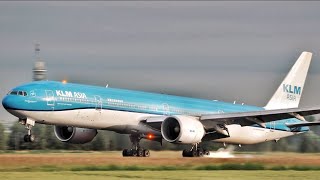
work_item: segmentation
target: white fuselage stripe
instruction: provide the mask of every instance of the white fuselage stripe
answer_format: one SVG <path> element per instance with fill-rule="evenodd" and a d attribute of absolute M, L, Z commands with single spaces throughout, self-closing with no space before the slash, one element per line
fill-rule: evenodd
<path fill-rule="evenodd" d="M 29 111 L 15 110 L 33 119 L 39 123 L 59 125 L 80 127 L 98 129 L 110 130 L 120 132 L 124 131 L 126 127 L 130 126 L 132 127 L 139 126 L 140 121 L 149 117 L 150 117 L 150 114 L 139 113 L 120 111 L 110 110 L 82 109 L 76 109 L 78 110 L 56 111 Z M 230 136 L 230 137 L 214 140 L 216 142 L 222 142 L 236 144 L 253 144 L 267 141 L 274 140 L 293 135 L 297 134 L 296 132 L 284 131 L 265 128 L 260 127 L 246 126 L 242 126 L 235 124 L 227 126 Z"/>

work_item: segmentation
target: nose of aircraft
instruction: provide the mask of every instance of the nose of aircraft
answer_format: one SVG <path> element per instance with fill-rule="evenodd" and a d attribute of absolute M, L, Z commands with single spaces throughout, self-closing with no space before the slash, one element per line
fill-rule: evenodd
<path fill-rule="evenodd" d="M 9 95 L 5 96 L 2 100 L 2 104 L 3 106 L 8 112 L 17 117 L 20 119 L 25 119 L 26 117 L 25 115 L 20 112 L 17 111 L 18 108 L 19 110 L 19 104 L 21 104 L 21 101 L 20 101 L 16 99 L 17 97 L 15 99 L 15 96 Z"/>
<path fill-rule="evenodd" d="M 7 95 L 3 98 L 2 103 L 3 107 L 6 109 L 12 109 L 13 108 L 12 105 L 13 105 L 12 100 L 10 97 L 10 96 Z"/>

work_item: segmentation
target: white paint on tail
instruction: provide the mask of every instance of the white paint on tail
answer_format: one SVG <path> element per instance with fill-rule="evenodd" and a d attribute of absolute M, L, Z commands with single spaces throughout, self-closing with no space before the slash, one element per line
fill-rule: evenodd
<path fill-rule="evenodd" d="M 276 91 L 272 97 L 264 108 L 267 110 L 278 109 L 297 108 L 299 105 L 300 99 L 302 94 L 305 81 L 307 75 L 311 60 L 312 56 L 312 53 L 308 52 L 303 52 L 298 59 Z"/>

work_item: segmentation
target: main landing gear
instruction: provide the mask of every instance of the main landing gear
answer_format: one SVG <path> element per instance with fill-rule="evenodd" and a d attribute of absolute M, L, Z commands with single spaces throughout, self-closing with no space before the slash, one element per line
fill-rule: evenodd
<path fill-rule="evenodd" d="M 132 143 L 132 148 L 130 149 L 124 149 L 122 153 L 123 157 L 131 156 L 138 157 L 149 157 L 150 155 L 150 154 L 149 150 L 141 148 L 139 144 L 139 143 L 142 138 L 140 135 L 131 134 L 130 136 L 130 140 Z"/>
<path fill-rule="evenodd" d="M 190 150 L 183 150 L 182 155 L 184 157 L 201 157 L 205 155 L 210 155 L 210 152 L 208 150 L 202 149 L 203 148 L 199 147 L 199 143 L 195 143 L 197 144 L 194 144 Z"/>
<path fill-rule="evenodd" d="M 35 125 L 35 121 L 30 119 L 19 119 L 19 123 L 22 123 L 20 124 L 25 125 L 26 130 L 27 128 L 27 133 L 24 137 L 24 141 L 27 142 L 33 142 L 35 141 L 35 137 L 31 132 L 32 127 Z"/>

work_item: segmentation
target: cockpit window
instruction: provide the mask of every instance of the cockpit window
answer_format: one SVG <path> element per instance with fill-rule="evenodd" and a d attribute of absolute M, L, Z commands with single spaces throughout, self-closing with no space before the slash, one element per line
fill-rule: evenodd
<path fill-rule="evenodd" d="M 27 96 L 27 93 L 24 91 L 12 91 L 7 94 L 14 95 Z"/>
<path fill-rule="evenodd" d="M 16 91 L 11 91 L 10 94 L 13 95 L 17 95 L 19 93 Z"/>
<path fill-rule="evenodd" d="M 23 96 L 23 91 L 18 91 L 18 95 Z"/>

